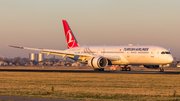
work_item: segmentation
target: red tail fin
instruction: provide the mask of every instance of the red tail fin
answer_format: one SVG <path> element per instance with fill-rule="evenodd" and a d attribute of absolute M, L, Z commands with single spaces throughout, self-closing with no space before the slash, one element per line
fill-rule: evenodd
<path fill-rule="evenodd" d="M 68 49 L 71 48 L 75 47 L 79 47 L 78 43 L 75 38 L 66 20 L 62 20 L 64 28 L 66 40 L 67 41 L 67 45 Z"/>

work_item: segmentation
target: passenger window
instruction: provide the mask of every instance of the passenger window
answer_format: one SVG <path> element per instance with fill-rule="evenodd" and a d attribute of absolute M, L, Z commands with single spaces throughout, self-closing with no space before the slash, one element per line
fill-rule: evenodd
<path fill-rule="evenodd" d="M 165 54 L 165 52 L 161 52 L 161 54 Z"/>

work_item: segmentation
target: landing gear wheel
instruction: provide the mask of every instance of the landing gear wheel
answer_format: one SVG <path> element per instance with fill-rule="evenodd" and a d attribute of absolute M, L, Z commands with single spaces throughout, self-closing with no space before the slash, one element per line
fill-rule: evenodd
<path fill-rule="evenodd" d="M 124 66 L 123 71 L 127 71 L 127 68 L 125 67 Z"/>
<path fill-rule="evenodd" d="M 104 71 L 104 68 L 100 69 L 93 69 L 96 71 Z"/>
<path fill-rule="evenodd" d="M 104 68 L 102 68 L 101 71 L 104 71 Z"/>
<path fill-rule="evenodd" d="M 122 68 L 121 66 L 120 71 L 123 71 L 123 67 Z"/>
<path fill-rule="evenodd" d="M 164 72 L 164 69 L 162 68 L 160 68 L 160 72 Z"/>
<path fill-rule="evenodd" d="M 127 71 L 131 71 L 131 68 L 129 67 L 127 67 Z"/>
<path fill-rule="evenodd" d="M 132 68 L 128 67 L 128 65 L 124 65 L 126 66 L 120 68 L 120 71 L 131 71 L 131 69 Z"/>

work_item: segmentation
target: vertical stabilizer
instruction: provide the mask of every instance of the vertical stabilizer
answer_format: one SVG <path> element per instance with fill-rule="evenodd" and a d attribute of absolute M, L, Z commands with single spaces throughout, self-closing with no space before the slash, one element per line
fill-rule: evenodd
<path fill-rule="evenodd" d="M 69 26 L 66 20 L 62 20 L 64 28 L 66 40 L 67 42 L 67 46 L 68 50 L 70 48 L 76 47 L 79 47 L 78 43 L 75 38 L 72 32 L 72 31 Z"/>

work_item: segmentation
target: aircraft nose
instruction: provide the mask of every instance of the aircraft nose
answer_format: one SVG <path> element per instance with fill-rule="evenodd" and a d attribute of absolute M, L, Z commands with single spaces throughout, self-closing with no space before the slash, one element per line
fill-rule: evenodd
<path fill-rule="evenodd" d="M 171 56 L 168 57 L 168 62 L 171 63 L 173 62 L 173 57 Z"/>

